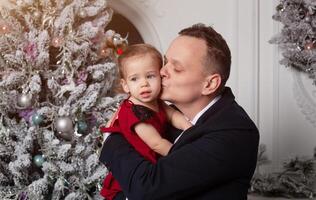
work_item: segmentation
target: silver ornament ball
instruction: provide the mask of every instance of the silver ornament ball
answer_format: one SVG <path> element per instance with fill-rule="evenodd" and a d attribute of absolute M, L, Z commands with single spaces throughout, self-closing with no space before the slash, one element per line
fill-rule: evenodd
<path fill-rule="evenodd" d="M 68 117 L 59 117 L 56 121 L 55 123 L 56 129 L 59 132 L 69 132 L 73 130 L 73 125 L 72 120 Z"/>
<path fill-rule="evenodd" d="M 122 44 L 122 40 L 121 39 L 118 35 L 114 35 L 113 40 L 114 47 L 115 46 L 117 46 Z"/>
<path fill-rule="evenodd" d="M 73 138 L 73 133 L 69 132 L 58 132 L 57 135 L 57 137 L 59 137 L 67 141 L 71 141 Z"/>
<path fill-rule="evenodd" d="M 27 108 L 31 106 L 32 104 L 32 94 L 22 94 L 18 96 L 17 103 L 18 106 L 23 108 Z"/>

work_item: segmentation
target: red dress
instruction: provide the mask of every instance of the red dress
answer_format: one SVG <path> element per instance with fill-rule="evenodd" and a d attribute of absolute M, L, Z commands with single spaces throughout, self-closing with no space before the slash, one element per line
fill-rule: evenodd
<path fill-rule="evenodd" d="M 112 126 L 107 128 L 103 127 L 100 128 L 101 132 L 117 132 L 121 133 L 134 148 L 146 159 L 152 162 L 152 163 L 156 163 L 157 159 L 159 155 L 155 152 L 146 144 L 143 141 L 136 133 L 134 130 L 135 125 L 141 122 L 148 123 L 150 124 L 163 136 L 167 122 L 167 117 L 161 101 L 159 101 L 159 110 L 160 111 L 156 112 L 144 106 L 134 104 L 128 100 L 124 100 L 120 107 L 116 118 L 112 124 Z M 112 200 L 118 192 L 122 191 L 117 181 L 113 177 L 112 173 L 109 173 L 104 180 L 102 188 L 100 194 L 108 200 Z"/>

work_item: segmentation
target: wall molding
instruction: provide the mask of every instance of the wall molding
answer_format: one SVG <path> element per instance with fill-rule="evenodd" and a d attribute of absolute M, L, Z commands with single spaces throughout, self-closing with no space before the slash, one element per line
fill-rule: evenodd
<path fill-rule="evenodd" d="M 260 55 L 259 46 L 259 0 L 238 0 L 236 5 L 237 13 L 237 27 L 236 42 L 237 42 L 236 49 L 236 53 L 237 57 L 232 66 L 233 67 L 237 66 L 236 85 L 236 96 L 238 97 L 238 101 L 241 103 L 255 123 L 259 126 L 260 125 L 259 120 L 259 53 Z"/>
<path fill-rule="evenodd" d="M 273 45 L 268 42 L 274 34 L 276 34 L 279 30 L 279 24 L 272 20 L 272 16 L 275 10 L 276 0 L 270 0 L 266 1 L 259 1 L 259 24 L 258 22 L 259 30 L 258 36 L 259 46 L 259 87 L 259 96 L 258 101 L 259 113 L 259 125 L 261 137 L 259 141 L 267 146 L 267 156 L 272 161 L 271 165 L 267 166 L 267 171 L 277 171 L 281 165 L 280 156 L 280 136 L 279 132 L 280 128 L 279 125 L 280 121 L 279 116 L 280 109 L 279 104 L 280 96 L 279 98 L 280 83 L 279 76 L 280 72 L 279 59 L 279 50 L 277 46 Z"/>
<path fill-rule="evenodd" d="M 143 5 L 146 9 L 150 9 L 152 11 L 151 13 L 156 15 L 158 17 L 164 17 L 165 15 L 165 10 L 163 9 L 159 6 L 159 2 L 161 2 L 161 0 L 135 0 L 133 1 L 138 2 L 139 5 Z"/>
<path fill-rule="evenodd" d="M 281 53 L 279 48 L 275 45 L 274 44 L 273 51 L 273 66 L 272 70 L 273 74 L 273 87 L 272 91 L 273 91 L 272 95 L 273 103 L 272 101 L 273 110 L 271 118 L 272 120 L 272 144 L 273 150 L 272 148 L 273 154 L 272 160 L 273 166 L 273 170 L 278 171 L 281 167 L 281 163 L 283 162 L 280 156 L 280 147 L 279 142 L 281 141 L 280 136 L 280 126 L 279 128 L 280 120 L 280 104 L 279 106 L 280 98 L 280 66 L 279 62 Z M 271 37 L 280 31 L 280 24 L 274 21 L 273 24 L 273 31 Z M 277 4 L 276 0 L 274 0 L 273 8 L 275 8 L 276 4 Z"/>
<path fill-rule="evenodd" d="M 146 10 L 144 9 L 140 9 L 140 5 L 137 4 L 141 3 L 145 3 L 145 1 L 139 0 L 135 1 L 113 0 L 109 0 L 108 3 L 109 7 L 113 8 L 116 11 L 131 21 L 131 22 L 137 29 L 141 35 L 145 42 L 153 45 L 161 51 L 162 51 L 162 47 L 158 32 L 153 24 L 150 19 L 144 11 Z"/>

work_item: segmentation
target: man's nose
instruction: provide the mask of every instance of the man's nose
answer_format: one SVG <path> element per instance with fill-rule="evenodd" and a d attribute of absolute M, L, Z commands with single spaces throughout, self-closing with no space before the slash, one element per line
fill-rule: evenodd
<path fill-rule="evenodd" d="M 162 78 L 164 78 L 168 76 L 167 65 L 166 63 L 160 70 L 160 74 Z"/>

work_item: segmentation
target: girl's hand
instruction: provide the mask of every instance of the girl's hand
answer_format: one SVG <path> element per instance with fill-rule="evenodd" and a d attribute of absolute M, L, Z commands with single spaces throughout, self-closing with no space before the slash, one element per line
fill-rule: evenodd
<path fill-rule="evenodd" d="M 118 115 L 119 109 L 117 110 L 116 111 L 109 120 L 106 124 L 106 127 L 110 127 L 114 125 L 113 124 L 118 117 Z"/>

